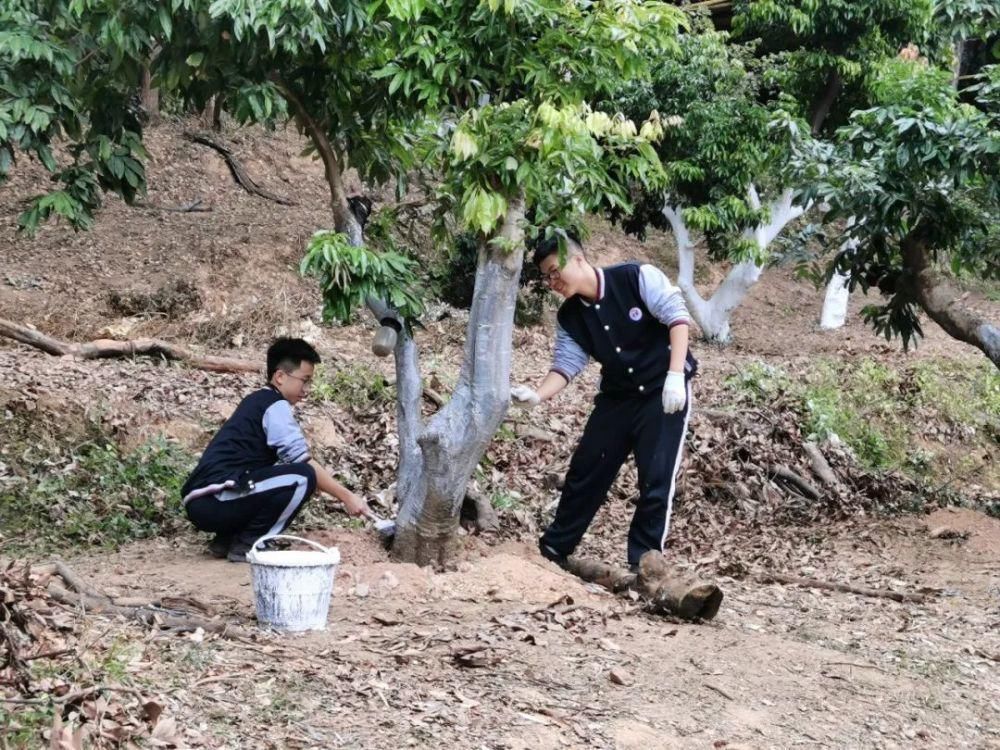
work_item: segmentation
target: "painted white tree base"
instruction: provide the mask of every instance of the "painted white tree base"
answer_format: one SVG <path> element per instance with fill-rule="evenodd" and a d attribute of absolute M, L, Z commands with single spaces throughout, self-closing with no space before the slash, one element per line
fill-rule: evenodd
<path fill-rule="evenodd" d="M 847 285 L 848 277 L 837 272 L 830 280 L 827 286 L 820 321 L 820 328 L 824 330 L 832 330 L 843 327 L 846 322 L 850 292 Z"/>

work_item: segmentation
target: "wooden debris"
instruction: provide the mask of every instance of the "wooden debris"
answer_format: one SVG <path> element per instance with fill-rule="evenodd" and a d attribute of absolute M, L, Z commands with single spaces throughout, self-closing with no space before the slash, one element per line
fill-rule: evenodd
<path fill-rule="evenodd" d="M 804 451 L 809 459 L 810 467 L 814 473 L 825 486 L 834 486 L 839 484 L 839 479 L 826 459 L 820 448 L 814 442 L 804 442 L 803 447 Z"/>
<path fill-rule="evenodd" d="M 141 356 L 161 357 L 168 360 L 180 361 L 194 368 L 217 372 L 258 372 L 262 369 L 259 363 L 218 356 L 199 355 L 180 345 L 153 338 L 145 338 L 123 341 L 108 339 L 99 339 L 85 343 L 74 343 L 64 342 L 44 334 L 34 329 L 0 318 L 0 337 L 9 338 L 56 356 L 70 356 L 84 360 Z"/>
<path fill-rule="evenodd" d="M 933 539 L 965 539 L 969 537 L 969 533 L 960 531 L 952 527 L 946 526 L 939 526 L 930 531 L 929 536 Z"/>
<path fill-rule="evenodd" d="M 579 577 L 627 597 L 636 594 L 644 601 L 649 611 L 655 614 L 674 616 L 689 620 L 711 620 L 716 616 L 723 600 L 723 594 L 717 585 L 697 580 L 674 570 L 658 552 L 650 551 L 643 556 L 638 575 L 625 570 L 602 562 L 573 557 L 567 560 L 566 568 Z"/>
<path fill-rule="evenodd" d="M 785 482 L 811 500 L 816 500 L 820 498 L 820 492 L 806 479 L 786 466 L 773 464 L 768 467 L 768 472 L 771 477 Z"/>
<path fill-rule="evenodd" d="M 650 550 L 641 557 L 638 584 L 640 593 L 647 598 L 652 611 L 662 614 L 674 615 L 687 620 L 698 620 L 709 621 L 716 616 L 723 600 L 723 594 L 717 585 L 702 581 L 694 577 L 680 573 L 671 567 L 661 553 Z"/>

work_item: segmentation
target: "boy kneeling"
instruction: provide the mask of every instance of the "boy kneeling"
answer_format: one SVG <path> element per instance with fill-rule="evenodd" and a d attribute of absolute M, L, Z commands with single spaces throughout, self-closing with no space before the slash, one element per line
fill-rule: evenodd
<path fill-rule="evenodd" d="M 245 397 L 211 441 L 182 489 L 187 516 L 198 530 L 216 533 L 208 548 L 213 556 L 244 563 L 252 544 L 261 537 L 278 534 L 285 530 L 317 488 L 340 500 L 350 515 L 361 515 L 368 509 L 365 502 L 338 482 L 322 467 L 312 459 L 303 433 L 293 414 L 292 407 L 305 397 L 319 356 L 315 349 L 303 339 L 279 338 L 269 347 L 267 354 L 267 386 Z"/>

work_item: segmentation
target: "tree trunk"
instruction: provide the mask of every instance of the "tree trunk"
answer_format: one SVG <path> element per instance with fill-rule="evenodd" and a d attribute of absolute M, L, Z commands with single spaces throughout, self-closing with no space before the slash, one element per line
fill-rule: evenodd
<path fill-rule="evenodd" d="M 470 478 L 508 409 L 515 302 L 523 257 L 523 201 L 512 200 L 500 232 L 504 244 L 486 243 L 480 248 L 473 301 L 471 306 L 463 363 L 457 384 L 450 399 L 413 440 L 414 420 L 401 421 L 401 459 L 398 489 L 400 505 L 393 554 L 397 560 L 441 567 L 452 558 L 463 498 Z M 419 402 L 419 381 L 414 358 L 407 355 L 407 336 L 397 346 L 397 380 L 408 384 L 406 394 L 400 393 L 400 414 L 404 412 L 404 403 Z M 406 359 L 400 372 L 400 356 Z M 502 250 L 504 246 L 515 247 L 513 251 Z"/>
<path fill-rule="evenodd" d="M 707 300 L 700 295 L 694 284 L 695 250 L 681 212 L 681 208 L 665 204 L 662 210 L 664 216 L 671 225 L 678 249 L 678 285 L 685 297 L 690 313 L 698 324 L 706 340 L 726 345 L 731 340 L 730 319 L 733 310 L 740 305 L 753 285 L 759 280 L 764 267 L 750 261 L 735 264 L 714 294 Z M 761 251 L 765 250 L 785 226 L 804 212 L 804 208 L 793 204 L 793 190 L 787 189 L 770 206 L 770 220 L 746 233 L 746 237 L 754 240 Z M 751 185 L 748 189 L 749 202 L 756 210 L 761 207 L 756 189 Z"/>
<path fill-rule="evenodd" d="M 211 129 L 216 132 L 221 132 L 222 128 L 222 117 L 225 101 L 225 94 L 219 93 L 212 97 L 211 106 Z"/>
<path fill-rule="evenodd" d="M 962 73 L 963 61 L 966 44 L 966 40 L 958 40 L 954 46 L 954 60 L 952 72 L 952 86 L 957 89 L 959 86 Z"/>
<path fill-rule="evenodd" d="M 843 327 L 846 321 L 850 293 L 848 283 L 851 278 L 847 275 L 836 270 L 827 285 L 824 303 L 821 313 L 820 328 L 824 330 L 831 330 Z M 838 258 L 853 251 L 857 246 L 857 240 L 849 237 L 841 245 L 838 252 Z M 855 224 L 856 217 L 852 216 L 847 219 L 846 226 L 848 230 Z"/>
<path fill-rule="evenodd" d="M 151 74 L 149 66 L 147 65 L 142 67 L 140 86 L 141 84 L 140 98 L 140 102 L 143 109 L 151 122 L 155 122 L 159 116 L 159 92 L 157 88 L 153 88 L 151 84 Z"/>
<path fill-rule="evenodd" d="M 901 245 L 904 267 L 908 276 L 908 290 L 923 310 L 951 336 L 975 347 L 985 353 L 996 366 L 1000 369 L 1000 327 L 961 305 L 964 295 L 947 277 L 935 268 L 927 242 L 918 228 L 903 238 Z"/>
<path fill-rule="evenodd" d="M 343 183 L 340 161 L 323 125 L 314 119 L 299 97 L 290 86 L 280 80 L 276 80 L 275 84 L 292 107 L 297 119 L 312 141 L 324 165 L 325 175 L 330 192 L 335 231 L 345 233 L 352 245 L 359 246 L 363 244 L 362 226 L 350 209 L 346 192 Z"/>
<path fill-rule="evenodd" d="M 820 328 L 824 330 L 833 330 L 844 326 L 846 321 L 849 298 L 849 290 L 848 285 L 849 277 L 836 271 L 827 284 L 823 307 L 821 313 Z"/>
<path fill-rule="evenodd" d="M 842 88 L 842 80 L 838 71 L 834 70 L 829 72 L 826 85 L 820 99 L 816 102 L 810 122 L 811 132 L 814 137 L 819 135 L 823 125 L 829 115 L 833 105 Z"/>
<path fill-rule="evenodd" d="M 416 345 L 404 326 L 398 335 L 395 350 L 397 393 L 397 428 L 401 440 L 397 483 L 398 510 L 392 554 L 399 561 L 443 567 L 453 555 L 465 489 L 488 444 L 505 416 L 508 407 L 514 312 L 523 257 L 524 200 L 512 200 L 499 233 L 504 242 L 481 245 L 462 368 L 452 398 L 424 425 L 419 407 L 423 393 Z M 276 85 L 293 108 L 302 127 L 311 138 L 323 162 L 330 191 L 335 230 L 345 233 L 353 245 L 363 245 L 363 227 L 350 209 L 342 178 L 341 162 L 321 123 L 315 121 L 291 87 L 278 79 Z M 366 303 L 378 321 L 395 314 L 383 301 L 370 299 Z M 503 247 L 516 248 L 508 253 Z"/>

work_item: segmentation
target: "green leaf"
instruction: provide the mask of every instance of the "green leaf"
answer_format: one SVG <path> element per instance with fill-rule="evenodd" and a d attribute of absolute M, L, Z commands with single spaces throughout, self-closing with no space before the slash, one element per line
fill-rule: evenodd
<path fill-rule="evenodd" d="M 160 26 L 163 32 L 165 39 L 169 41 L 172 31 L 172 23 L 169 11 L 162 4 L 158 9 L 158 15 Z"/>

